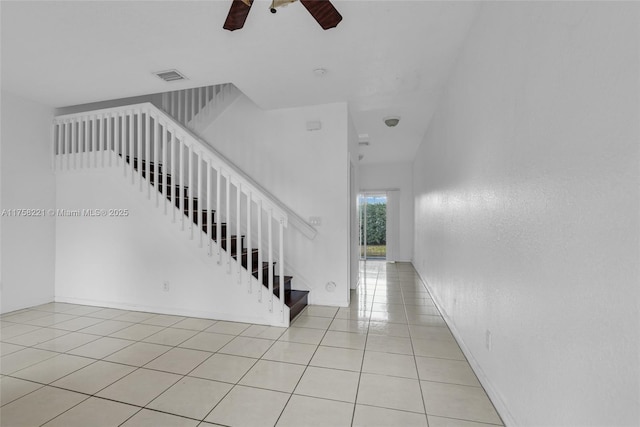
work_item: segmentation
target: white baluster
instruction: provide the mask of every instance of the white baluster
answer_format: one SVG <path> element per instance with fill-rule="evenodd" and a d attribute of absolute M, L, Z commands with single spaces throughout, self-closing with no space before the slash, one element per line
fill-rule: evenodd
<path fill-rule="evenodd" d="M 264 279 L 263 274 L 263 256 L 262 233 L 262 214 L 263 210 L 262 205 L 262 199 L 259 199 L 257 206 L 257 210 L 258 242 L 257 246 L 258 252 L 258 286 L 259 292 L 258 297 L 258 301 L 262 303 L 263 283 Z"/>
<path fill-rule="evenodd" d="M 230 175 L 225 175 L 226 183 L 226 219 L 227 223 L 225 237 L 226 250 L 227 256 L 227 260 L 228 272 L 232 271 L 231 270 L 231 251 L 230 236 L 229 234 L 231 226 L 230 221 Z"/>
<path fill-rule="evenodd" d="M 168 104 L 168 95 L 170 95 L 166 92 L 162 94 L 162 109 L 165 111 L 169 111 Z"/>
<path fill-rule="evenodd" d="M 112 123 L 113 113 L 109 113 L 106 117 L 107 125 L 107 141 L 106 141 L 109 153 L 109 166 L 112 166 L 113 162 L 113 158 L 115 153 L 115 136 L 113 136 Z M 113 123 L 114 128 L 116 123 Z"/>
<path fill-rule="evenodd" d="M 136 122 L 137 124 L 137 174 L 139 185 L 139 191 L 141 192 L 143 191 L 142 168 L 143 151 L 142 126 L 142 121 L 143 117 L 142 110 L 137 110 L 136 116 L 137 118 Z"/>
<path fill-rule="evenodd" d="M 175 223 L 176 221 L 176 194 L 178 182 L 176 175 L 176 167 L 175 148 L 176 142 L 175 131 L 173 128 L 171 131 L 170 156 L 171 170 L 171 174 L 173 181 L 171 185 L 171 205 L 173 214 L 172 218 L 172 222 Z"/>
<path fill-rule="evenodd" d="M 251 231 L 251 216 L 252 198 L 252 194 L 250 190 L 246 194 L 247 204 L 247 211 L 246 215 L 247 219 L 247 230 L 246 235 L 247 249 L 247 253 L 250 254 L 252 253 L 252 247 L 251 238 L 252 240 Z M 248 292 L 252 294 L 253 264 L 252 257 L 253 256 L 249 257 L 247 262 L 248 280 Z"/>
<path fill-rule="evenodd" d="M 151 128 L 149 111 L 147 110 L 145 114 L 145 161 L 144 166 L 145 170 L 145 174 L 147 182 L 147 196 L 149 201 L 151 197 Z"/>
<path fill-rule="evenodd" d="M 208 157 L 206 161 L 207 175 L 207 211 L 205 217 L 206 221 L 203 222 L 207 225 L 208 247 L 208 253 L 211 257 L 213 253 L 212 251 L 213 223 L 212 202 L 211 198 L 212 182 L 211 184 L 212 176 L 212 168 L 211 163 Z"/>
<path fill-rule="evenodd" d="M 99 145 L 97 137 L 98 118 L 97 114 L 96 116 L 93 116 L 92 123 L 92 146 L 94 161 L 94 167 L 97 168 L 98 166 L 98 151 Z"/>
<path fill-rule="evenodd" d="M 160 150 L 160 124 L 157 116 L 154 117 L 154 128 L 155 130 L 153 136 L 153 148 L 154 170 L 153 181 L 156 204 L 156 207 L 159 207 L 159 189 L 158 187 L 160 183 L 159 174 Z"/>
<path fill-rule="evenodd" d="M 281 317 L 281 321 L 284 321 L 284 291 L 283 289 L 285 285 L 284 266 L 284 220 L 280 217 L 279 226 L 279 289 L 279 300 Z"/>
<path fill-rule="evenodd" d="M 188 207 L 188 214 L 190 233 L 190 239 L 193 239 L 194 235 L 193 230 L 193 210 L 194 205 L 193 192 L 193 147 L 191 144 L 188 148 L 188 171 L 187 169 L 188 177 L 189 194 Z"/>
<path fill-rule="evenodd" d="M 273 269 L 273 236 L 272 229 L 273 215 L 273 211 L 271 208 L 268 213 L 268 281 L 269 303 L 269 311 L 273 313 L 273 288 L 274 284 Z"/>
<path fill-rule="evenodd" d="M 101 166 L 105 168 L 105 158 L 107 150 L 106 147 L 105 121 L 106 121 L 104 113 L 100 115 L 99 136 L 99 142 L 101 149 Z"/>
<path fill-rule="evenodd" d="M 202 200 L 202 172 L 201 168 L 202 162 L 202 154 L 200 150 L 197 154 L 196 152 L 197 166 L 196 170 L 197 172 L 197 198 L 199 203 L 198 208 L 196 211 L 196 218 L 198 225 L 200 239 L 199 243 L 199 247 L 202 248 L 203 246 L 203 229 L 202 224 L 203 224 L 201 204 Z"/>
<path fill-rule="evenodd" d="M 114 139 L 116 159 L 116 165 L 119 166 L 120 164 L 121 151 L 120 142 L 121 142 L 120 135 L 120 126 L 119 115 L 120 114 L 116 113 L 114 119 Z"/>
<path fill-rule="evenodd" d="M 134 137 L 134 111 L 132 110 L 129 115 L 129 144 L 128 148 L 129 158 L 129 168 L 131 176 L 131 182 L 132 186 L 135 182 L 134 165 L 135 152 Z"/>
<path fill-rule="evenodd" d="M 222 236 L 221 227 L 221 171 L 221 167 L 217 164 L 216 175 L 216 236 L 217 246 L 218 264 L 221 264 L 222 260 L 221 241 Z"/>
<path fill-rule="evenodd" d="M 177 117 L 178 122 L 183 123 L 182 118 L 182 91 L 179 91 L 177 94 Z"/>
<path fill-rule="evenodd" d="M 70 170 L 71 166 L 72 138 L 72 128 L 71 123 L 65 120 L 65 153 L 67 170 Z"/>
<path fill-rule="evenodd" d="M 80 169 L 84 169 L 84 162 L 86 155 L 84 147 L 86 141 L 85 122 L 82 118 L 78 118 L 78 146 L 80 162 Z"/>
<path fill-rule="evenodd" d="M 198 110 L 197 114 L 198 114 L 202 111 L 203 105 L 202 103 L 203 99 L 203 87 L 199 87 L 201 88 L 198 88 Z"/>
<path fill-rule="evenodd" d="M 127 141 L 128 137 L 127 126 L 127 113 L 126 111 L 122 113 L 121 124 L 121 138 L 122 150 L 121 154 L 123 165 L 123 174 L 126 178 L 127 174 L 127 164 L 126 160 L 128 153 L 128 148 Z"/>
<path fill-rule="evenodd" d="M 237 273 L 238 275 L 237 279 L 239 284 L 241 283 L 241 270 L 242 262 L 241 264 L 242 252 L 241 225 L 241 204 L 242 186 L 240 182 L 236 186 L 236 196 L 237 201 L 236 206 L 237 211 L 236 214 L 236 255 L 239 262 L 238 267 Z M 247 252 L 247 257 L 251 256 Z"/>
<path fill-rule="evenodd" d="M 192 88 L 191 91 L 191 115 L 189 121 L 190 122 L 192 121 L 195 116 L 195 88 Z"/>
<path fill-rule="evenodd" d="M 184 182 L 185 176 L 184 171 L 185 167 L 184 158 L 184 152 L 186 147 L 181 139 L 179 146 L 179 160 L 180 158 L 179 167 L 180 190 L 179 199 L 181 218 L 181 230 L 184 231 L 185 223 L 185 205 Z M 192 191 L 189 188 L 188 191 Z"/>
<path fill-rule="evenodd" d="M 166 124 L 161 124 L 161 130 L 162 138 L 161 136 L 162 152 L 162 168 L 163 166 L 162 177 L 163 181 L 162 186 L 162 191 L 159 193 L 163 196 L 164 206 L 164 214 L 167 215 L 167 206 L 168 184 L 167 156 L 167 133 Z"/>
<path fill-rule="evenodd" d="M 74 119 L 72 122 L 72 143 L 74 155 L 73 168 L 77 170 L 78 162 L 77 160 L 78 156 L 77 144 L 78 136 L 78 130 L 77 126 L 78 126 L 77 120 Z"/>
<path fill-rule="evenodd" d="M 62 170 L 63 168 L 63 163 L 64 141 L 63 137 L 64 133 L 64 122 L 59 122 L 57 126 L 58 138 L 58 157 L 57 155 L 58 170 Z"/>

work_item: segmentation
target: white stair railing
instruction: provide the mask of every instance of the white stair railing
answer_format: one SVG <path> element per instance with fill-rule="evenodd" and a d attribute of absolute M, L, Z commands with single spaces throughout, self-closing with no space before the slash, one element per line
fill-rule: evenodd
<path fill-rule="evenodd" d="M 246 279 L 242 281 L 250 294 L 257 290 L 257 299 L 263 304 L 267 304 L 276 324 L 289 325 L 288 307 L 284 305 L 284 234 L 290 217 L 276 200 L 244 176 L 236 171 L 235 167 L 166 113 L 149 103 L 140 104 L 55 117 L 52 132 L 52 152 L 54 169 L 61 172 L 65 170 L 117 166 L 122 168 L 124 177 L 168 216 L 174 221 L 179 217 L 181 230 L 187 228 L 189 238 L 209 242 L 202 248 L 219 264 L 225 264 L 226 271 L 238 273 L 237 281 L 241 282 L 243 268 L 247 270 Z M 274 296 L 274 262 L 278 267 L 279 281 L 278 294 Z M 262 285 L 268 287 L 268 300 L 263 299 Z M 269 261 L 266 270 L 268 277 L 264 277 L 264 259 Z M 235 249 L 232 241 L 231 230 L 236 232 Z M 247 251 L 242 251 L 242 234 L 246 243 Z M 189 117 L 194 109 L 182 116 Z M 257 267 L 257 278 L 252 274 Z"/>
<path fill-rule="evenodd" d="M 203 125 L 209 116 L 219 110 L 218 113 L 224 110 L 228 103 L 232 102 L 240 93 L 231 83 L 186 89 L 163 93 L 162 96 L 162 109 L 184 126 L 194 131 L 199 125 Z"/>

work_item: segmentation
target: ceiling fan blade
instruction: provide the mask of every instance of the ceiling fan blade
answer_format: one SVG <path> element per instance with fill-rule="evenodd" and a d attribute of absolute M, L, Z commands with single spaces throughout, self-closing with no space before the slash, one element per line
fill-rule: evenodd
<path fill-rule="evenodd" d="M 253 0 L 233 0 L 232 4 L 225 22 L 223 28 L 227 30 L 232 31 L 239 29 L 243 27 L 249 13 Z"/>
<path fill-rule="evenodd" d="M 329 0 L 300 0 L 301 2 L 313 17 L 320 25 L 325 30 L 336 27 L 342 19 L 341 15 Z"/>

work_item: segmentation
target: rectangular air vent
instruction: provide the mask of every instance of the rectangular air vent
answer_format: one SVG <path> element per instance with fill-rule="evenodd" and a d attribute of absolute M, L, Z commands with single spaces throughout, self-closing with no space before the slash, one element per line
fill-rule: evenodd
<path fill-rule="evenodd" d="M 176 70 L 166 70 L 168 71 L 155 72 L 154 74 L 165 81 L 169 82 L 181 80 L 185 80 L 186 78 L 181 73 Z"/>

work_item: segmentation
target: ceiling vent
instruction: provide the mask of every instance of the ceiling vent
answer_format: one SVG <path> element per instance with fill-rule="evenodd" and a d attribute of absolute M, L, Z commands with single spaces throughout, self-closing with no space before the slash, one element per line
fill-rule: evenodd
<path fill-rule="evenodd" d="M 176 70 L 166 70 L 168 71 L 155 72 L 154 74 L 163 80 L 167 82 L 177 81 L 182 80 L 186 80 L 186 77 Z"/>

